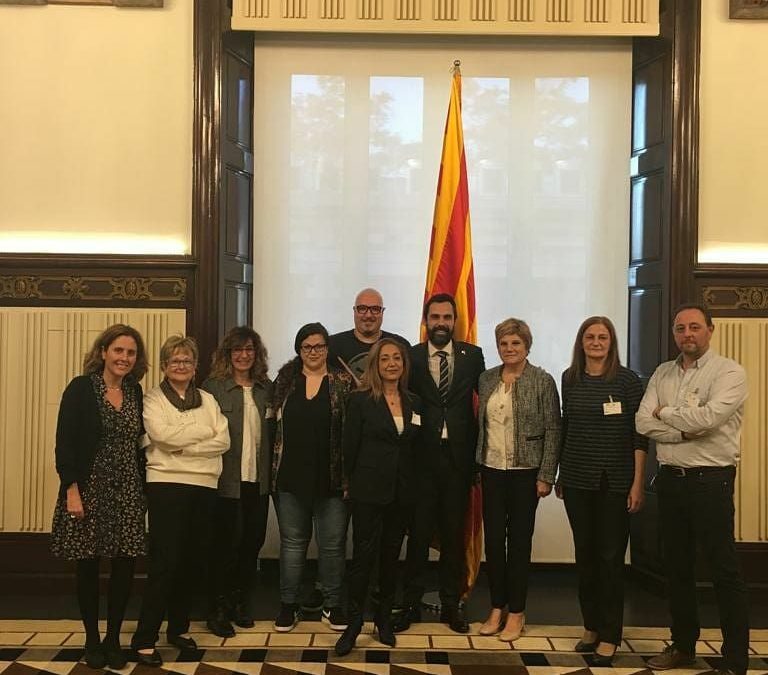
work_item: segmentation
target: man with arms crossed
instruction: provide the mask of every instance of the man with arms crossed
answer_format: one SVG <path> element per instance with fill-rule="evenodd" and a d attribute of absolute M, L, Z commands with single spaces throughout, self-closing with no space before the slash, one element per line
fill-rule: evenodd
<path fill-rule="evenodd" d="M 477 390 L 479 376 L 485 369 L 482 351 L 478 346 L 452 340 L 456 317 L 456 305 L 453 297 L 447 294 L 436 294 L 426 302 L 423 312 L 429 340 L 411 348 L 410 389 L 421 398 L 422 451 L 417 458 L 415 487 L 418 493 L 409 535 L 405 568 L 404 611 L 396 619 L 394 629 L 400 632 L 421 619 L 420 604 L 424 589 L 420 582 L 427 562 L 430 541 L 435 530 L 439 533 L 441 551 L 439 564 L 441 619 L 457 632 L 466 633 L 469 628 L 459 605 L 459 596 L 464 566 L 463 530 L 468 497 L 474 473 L 474 456 L 478 430 L 472 397 Z"/>
<path fill-rule="evenodd" d="M 681 353 L 677 359 L 660 365 L 651 378 L 636 417 L 637 431 L 655 440 L 659 468 L 656 480 L 660 524 L 672 619 L 671 633 L 672 645 L 647 662 L 652 669 L 663 670 L 686 666 L 694 663 L 699 624 L 696 601 L 695 556 L 698 543 L 711 568 L 723 635 L 724 668 L 709 672 L 744 675 L 747 669 L 749 636 L 747 590 L 742 578 L 735 548 L 733 489 L 739 453 L 743 408 L 748 392 L 744 369 L 737 363 L 709 349 L 714 327 L 709 311 L 701 305 L 687 304 L 677 310 L 673 323 L 674 339 Z"/>
<path fill-rule="evenodd" d="M 329 362 L 348 371 L 358 382 L 364 371 L 369 350 L 379 340 L 385 337 L 392 338 L 410 347 L 409 342 L 400 336 L 381 329 L 385 309 L 382 296 L 378 291 L 372 288 L 366 288 L 358 293 L 353 308 L 354 329 L 340 332 L 330 336 L 329 345 Z"/>

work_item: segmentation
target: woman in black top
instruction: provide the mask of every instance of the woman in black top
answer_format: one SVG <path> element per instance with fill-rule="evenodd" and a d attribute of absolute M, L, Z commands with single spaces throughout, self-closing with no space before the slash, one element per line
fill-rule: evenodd
<path fill-rule="evenodd" d="M 343 579 L 348 518 L 346 505 L 343 500 L 342 459 L 342 428 L 345 404 L 353 385 L 351 375 L 327 365 L 328 332 L 320 323 L 304 325 L 298 332 L 293 345 L 298 356 L 280 368 L 275 383 L 274 409 L 277 422 L 272 468 L 272 484 L 281 539 L 280 554 L 280 580 L 281 610 L 274 624 L 277 631 L 286 632 L 294 628 L 299 617 L 298 594 L 314 523 L 318 547 L 318 577 L 324 597 L 323 619 L 335 630 L 344 630 L 347 625 L 341 606 L 341 588 Z"/>
<path fill-rule="evenodd" d="M 86 634 L 85 662 L 91 668 L 123 668 L 127 662 L 119 644 L 120 630 L 129 596 L 136 557 L 146 553 L 145 528 L 146 506 L 143 491 L 143 469 L 139 441 L 144 432 L 142 422 L 143 396 L 139 382 L 147 371 L 144 343 L 138 331 L 128 325 L 116 324 L 105 329 L 96 339 L 84 362 L 82 375 L 74 378 L 64 391 L 59 411 L 56 434 L 56 467 L 61 482 L 51 532 L 52 551 L 55 556 L 75 561 L 78 603 Z M 107 609 L 107 631 L 102 643 L 99 632 L 99 562 L 102 557 L 111 559 Z"/>
<path fill-rule="evenodd" d="M 581 652 L 595 651 L 595 665 L 609 665 L 622 638 L 623 616 L 623 567 L 629 532 L 629 515 L 640 510 L 644 499 L 644 474 L 648 440 L 636 432 L 634 420 L 643 393 L 640 381 L 632 371 L 620 365 L 615 328 L 607 317 L 593 316 L 582 322 L 576 337 L 571 365 L 563 374 L 563 448 L 560 461 L 558 495 L 563 497 L 573 534 L 577 567 L 579 574 L 579 596 L 585 631 L 575 650 Z"/>
<path fill-rule="evenodd" d="M 344 429 L 344 471 L 347 481 L 353 521 L 353 557 L 348 573 L 349 625 L 336 644 L 336 655 L 346 655 L 353 647 L 363 625 L 363 612 L 371 573 L 378 558 L 379 563 L 378 584 L 380 590 L 378 610 L 374 619 L 380 642 L 395 647 L 395 638 L 391 623 L 391 612 L 396 586 L 396 568 L 408 514 L 415 497 L 412 481 L 412 451 L 420 427 L 419 404 L 407 388 L 409 365 L 407 346 L 388 337 L 376 342 L 370 351 L 360 389 L 350 395 Z"/>

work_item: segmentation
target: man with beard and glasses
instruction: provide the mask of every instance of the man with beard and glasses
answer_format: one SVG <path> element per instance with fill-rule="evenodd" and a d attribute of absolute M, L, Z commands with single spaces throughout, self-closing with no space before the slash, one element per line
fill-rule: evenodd
<path fill-rule="evenodd" d="M 405 568 L 404 609 L 395 622 L 395 631 L 406 630 L 411 624 L 421 620 L 420 605 L 424 589 L 422 579 L 433 534 L 438 532 L 440 544 L 439 574 L 441 618 L 455 632 L 468 633 L 469 627 L 460 607 L 460 588 L 464 571 L 463 527 L 470 489 L 474 474 L 474 455 L 478 430 L 472 395 L 477 392 L 479 375 L 486 369 L 482 352 L 478 346 L 452 340 L 456 318 L 456 304 L 452 295 L 441 293 L 432 296 L 425 304 L 423 314 L 429 340 L 411 348 L 410 390 L 422 399 L 422 448 L 416 459 L 416 502 L 409 536 Z"/>
<path fill-rule="evenodd" d="M 329 363 L 340 366 L 352 375 L 358 384 L 365 369 L 369 352 L 373 345 L 379 340 L 386 337 L 396 340 L 409 348 L 410 344 L 402 337 L 396 334 L 390 333 L 381 329 L 385 309 L 382 296 L 376 289 L 367 288 L 360 291 L 356 297 L 353 309 L 354 328 L 331 335 L 329 342 Z"/>
<path fill-rule="evenodd" d="M 741 572 L 734 539 L 734 482 L 740 454 L 740 433 L 748 388 L 744 368 L 736 362 L 716 353 L 709 347 L 714 329 L 711 313 L 702 305 L 686 304 L 676 310 L 673 326 L 674 340 L 681 353 L 677 359 L 660 364 L 651 378 L 636 415 L 636 430 L 654 440 L 659 467 L 655 482 L 672 621 L 671 632 L 672 644 L 647 662 L 654 671 L 693 666 L 700 629 L 696 601 L 696 557 L 697 547 L 706 559 L 712 574 L 723 636 L 723 664 L 709 673 L 745 675 L 748 665 L 749 631 L 747 590 Z"/>

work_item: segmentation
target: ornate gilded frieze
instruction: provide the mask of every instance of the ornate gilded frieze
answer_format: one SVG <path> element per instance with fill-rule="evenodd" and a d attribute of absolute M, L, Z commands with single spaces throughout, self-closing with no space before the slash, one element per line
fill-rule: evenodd
<path fill-rule="evenodd" d="M 111 277 L 64 275 L 17 275 L 15 276 L 0 276 L 0 299 L 46 301 L 102 301 L 112 305 L 115 301 L 126 302 L 145 302 L 149 304 L 162 304 L 181 305 L 187 300 L 187 280 L 182 277 L 141 277 L 137 276 Z"/>
<path fill-rule="evenodd" d="M 717 310 L 735 310 L 768 311 L 768 286 L 704 286 L 702 290 L 703 300 L 710 309 Z"/>

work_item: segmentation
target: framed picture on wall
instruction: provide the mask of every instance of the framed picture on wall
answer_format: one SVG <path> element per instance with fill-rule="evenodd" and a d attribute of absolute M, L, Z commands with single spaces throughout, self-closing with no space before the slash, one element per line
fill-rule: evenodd
<path fill-rule="evenodd" d="M 768 0 L 730 0 L 729 11 L 729 19 L 758 19 L 768 20 Z"/>

